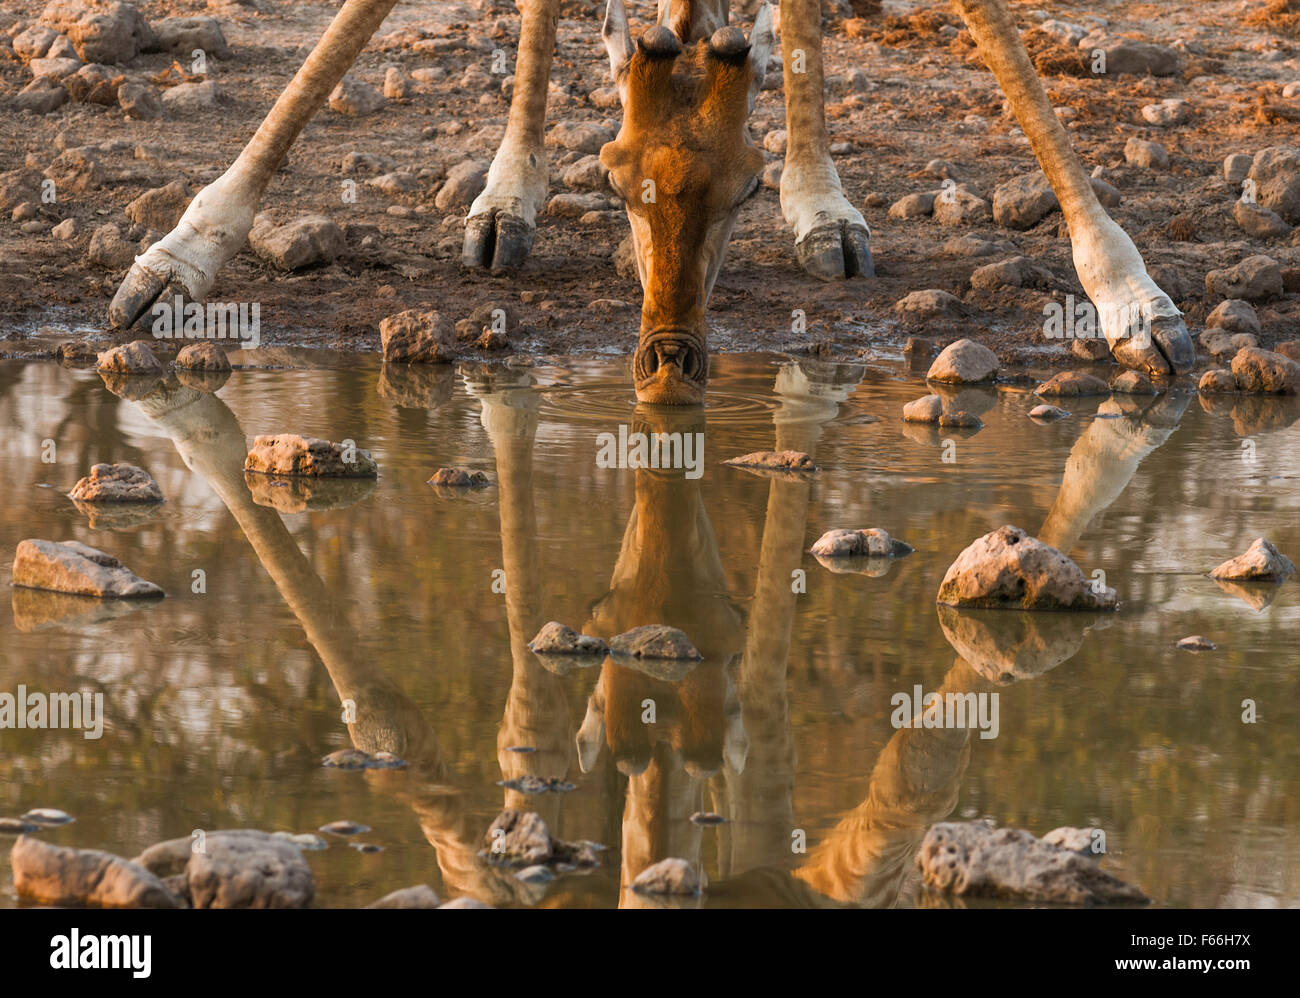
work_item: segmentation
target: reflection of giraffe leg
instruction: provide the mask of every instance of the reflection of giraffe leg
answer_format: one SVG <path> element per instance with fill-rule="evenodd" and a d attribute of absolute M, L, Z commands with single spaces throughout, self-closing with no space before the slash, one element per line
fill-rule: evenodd
<path fill-rule="evenodd" d="M 426 838 L 434 847 L 445 883 L 456 891 L 494 904 L 508 903 L 522 894 L 518 881 L 486 864 L 477 856 L 481 835 L 467 818 L 462 792 L 445 784 L 447 773 L 435 732 L 398 685 L 364 653 L 346 618 L 345 606 L 325 587 L 274 509 L 255 504 L 242 476 L 247 440 L 233 413 L 218 397 L 185 389 L 161 391 L 138 402 L 136 407 L 172 440 L 184 463 L 212 487 L 232 515 L 326 668 L 341 701 L 348 698 L 356 704 L 357 720 L 348 727 L 354 746 L 369 751 L 390 750 L 410 763 L 409 775 L 399 776 L 398 791 L 415 813 Z"/>
<path fill-rule="evenodd" d="M 1075 443 L 1068 458 L 1058 495 L 1039 533 L 1040 539 L 1068 555 L 1091 520 L 1115 501 L 1127 486 L 1142 461 L 1165 442 L 1176 427 L 1191 398 L 1164 395 L 1139 414 L 1094 420 Z M 1102 413 L 1125 411 L 1119 402 L 1108 401 L 1098 410 Z"/>
<path fill-rule="evenodd" d="M 481 420 L 491 439 L 496 458 L 503 565 L 506 579 L 506 605 L 512 664 L 512 681 L 498 735 L 498 758 L 504 778 L 510 781 L 526 775 L 548 778 L 565 776 L 572 768 L 574 754 L 567 699 L 561 681 L 545 669 L 526 646 L 545 620 L 540 603 L 543 591 L 533 492 L 533 454 L 538 420 L 536 392 L 522 387 L 478 394 L 482 407 Z M 527 795 L 507 789 L 504 807 L 539 812 L 553 833 L 559 834 L 560 796 L 556 794 Z M 510 752 L 512 745 L 534 748 L 530 753 Z"/>

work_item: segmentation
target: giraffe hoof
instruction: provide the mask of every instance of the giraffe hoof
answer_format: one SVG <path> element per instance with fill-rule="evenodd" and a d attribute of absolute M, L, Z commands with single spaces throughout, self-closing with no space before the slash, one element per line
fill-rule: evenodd
<path fill-rule="evenodd" d="M 1150 333 L 1128 337 L 1120 340 L 1111 350 L 1115 360 L 1123 367 L 1141 370 L 1156 376 L 1178 375 L 1189 372 L 1195 363 L 1195 350 L 1181 315 L 1156 315 L 1151 321 Z"/>
<path fill-rule="evenodd" d="M 109 322 L 116 329 L 128 329 L 150 316 L 154 304 L 160 301 L 171 303 L 178 295 L 184 301 L 192 300 L 189 291 L 168 275 L 160 275 L 135 262 L 118 289 L 109 306 Z"/>
<path fill-rule="evenodd" d="M 855 276 L 871 277 L 875 274 L 870 248 L 869 231 L 863 226 L 836 220 L 813 229 L 801 240 L 796 243 L 796 254 L 800 264 L 808 273 L 824 281 L 832 281 Z"/>
<path fill-rule="evenodd" d="M 463 266 L 475 269 L 490 269 L 493 273 L 514 270 L 522 266 L 531 250 L 535 228 L 522 218 L 502 211 L 491 210 L 467 219 L 462 256 Z"/>

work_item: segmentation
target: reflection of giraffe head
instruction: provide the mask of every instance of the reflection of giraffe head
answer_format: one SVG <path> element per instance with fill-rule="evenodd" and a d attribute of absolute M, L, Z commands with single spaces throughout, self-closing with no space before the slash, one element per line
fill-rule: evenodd
<path fill-rule="evenodd" d="M 745 125 L 761 85 L 773 40 L 770 7 L 761 7 L 749 40 L 737 27 L 722 24 L 726 16 L 693 1 L 662 5 L 669 24 L 655 25 L 633 43 L 622 0 L 610 0 L 603 32 L 624 113 L 621 131 L 600 153 L 614 191 L 625 201 L 644 298 L 639 345 L 634 356 L 634 384 L 640 401 L 672 406 L 702 403 L 708 376 L 705 308 L 741 204 L 756 192 L 763 158 L 750 140 Z"/>

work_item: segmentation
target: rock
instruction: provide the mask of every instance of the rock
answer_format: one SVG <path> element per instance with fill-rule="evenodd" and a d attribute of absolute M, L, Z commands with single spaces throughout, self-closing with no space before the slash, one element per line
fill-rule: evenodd
<path fill-rule="evenodd" d="M 630 885 L 631 890 L 644 894 L 696 896 L 700 893 L 699 880 L 690 862 L 679 858 L 666 858 L 642 870 Z"/>
<path fill-rule="evenodd" d="M 1050 420 L 1055 420 L 1068 417 L 1070 413 L 1063 409 L 1053 405 L 1045 404 L 1039 404 L 1029 411 L 1028 416 L 1035 419 Z"/>
<path fill-rule="evenodd" d="M 1247 333 L 1258 336 L 1262 328 L 1255 309 L 1249 302 L 1238 299 L 1230 299 L 1220 303 L 1209 315 L 1206 320 L 1206 329 L 1215 328 L 1222 329 L 1232 333 Z"/>
<path fill-rule="evenodd" d="M 601 163 L 598 155 L 591 154 L 582 157 L 565 169 L 562 175 L 562 183 L 571 188 L 603 191 L 607 189 L 608 170 Z"/>
<path fill-rule="evenodd" d="M 468 896 L 463 896 L 438 906 L 442 909 L 482 909 L 487 910 L 492 907 L 476 899 Z"/>
<path fill-rule="evenodd" d="M 96 368 L 101 371 L 134 374 L 156 373 L 162 371 L 162 364 L 154 354 L 147 340 L 137 340 L 129 343 L 111 348 L 98 354 Z"/>
<path fill-rule="evenodd" d="M 480 471 L 470 471 L 453 468 L 439 468 L 426 484 L 437 487 L 466 488 L 474 488 L 486 486 L 489 482 L 487 475 Z"/>
<path fill-rule="evenodd" d="M 37 114 L 47 114 L 61 107 L 69 98 L 68 91 L 55 80 L 45 75 L 35 78 L 11 99 L 11 106 L 17 110 L 25 110 Z"/>
<path fill-rule="evenodd" d="M 1300 364 L 1283 355 L 1253 347 L 1247 347 L 1237 351 L 1232 359 L 1231 368 L 1237 390 L 1242 392 L 1268 394 L 1295 394 L 1300 392 Z"/>
<path fill-rule="evenodd" d="M 933 205 L 933 216 L 941 225 L 952 226 L 977 224 L 991 220 L 993 216 L 992 203 L 961 185 L 946 188 L 936 196 Z"/>
<path fill-rule="evenodd" d="M 1124 151 L 1125 159 L 1128 164 L 1149 169 L 1166 169 L 1169 164 L 1168 154 L 1164 147 L 1158 143 L 1133 137 L 1127 141 Z"/>
<path fill-rule="evenodd" d="M 1081 359 L 1092 362 L 1109 362 L 1112 358 L 1109 345 L 1105 339 L 1099 336 L 1094 338 L 1077 338 L 1072 340 L 1070 350 L 1072 355 Z"/>
<path fill-rule="evenodd" d="M 1140 371 L 1130 370 L 1120 374 L 1112 380 L 1109 387 L 1111 392 L 1125 394 L 1131 394 L 1152 395 L 1157 394 L 1157 389 L 1148 377 Z"/>
<path fill-rule="evenodd" d="M 410 309 L 384 318 L 379 326 L 384 362 L 423 363 L 447 363 L 454 360 L 456 336 L 454 326 L 449 318 L 435 310 Z"/>
<path fill-rule="evenodd" d="M 51 808 L 36 808 L 26 812 L 21 816 L 23 820 L 32 822 L 41 827 L 57 827 L 71 823 L 75 820 L 71 815 L 59 809 Z"/>
<path fill-rule="evenodd" d="M 1208 369 L 1199 379 L 1197 389 L 1200 394 L 1230 394 L 1236 391 L 1235 379 L 1228 369 Z"/>
<path fill-rule="evenodd" d="M 411 83 L 402 72 L 400 68 L 395 66 L 389 66 L 385 71 L 382 93 L 384 98 L 391 100 L 404 100 L 410 96 L 413 88 Z"/>
<path fill-rule="evenodd" d="M 1091 904 L 1144 902 L 1148 900 L 1140 890 L 1119 880 L 1079 853 L 1035 838 L 1026 831 L 1011 828 L 997 829 L 985 822 L 937 823 L 926 832 L 917 860 L 925 886 L 957 895 L 1011 898 L 1041 903 Z"/>
<path fill-rule="evenodd" d="M 608 647 L 602 639 L 580 634 L 567 626 L 555 621 L 550 621 L 544 625 L 528 645 L 529 649 L 538 654 L 589 655 L 603 657 L 608 653 Z"/>
<path fill-rule="evenodd" d="M 1300 340 L 1292 340 L 1276 344 L 1274 348 L 1274 352 L 1290 359 L 1300 362 Z"/>
<path fill-rule="evenodd" d="M 1105 53 L 1104 76 L 1129 75 L 1171 76 L 1177 73 L 1180 61 L 1178 52 L 1172 48 L 1150 43 L 1125 40 L 1104 40 L 1098 45 L 1086 45 L 1089 50 L 1099 49 Z"/>
<path fill-rule="evenodd" d="M 821 557 L 902 557 L 912 553 L 915 548 L 891 536 L 881 528 L 863 529 L 835 529 L 825 532 L 812 547 L 809 553 Z"/>
<path fill-rule="evenodd" d="M 719 825 L 728 823 L 728 819 L 721 815 L 713 812 L 693 812 L 689 818 L 692 823 L 697 825 L 706 827 Z"/>
<path fill-rule="evenodd" d="M 251 247 L 259 257 L 281 270 L 294 271 L 315 265 L 328 264 L 337 258 L 346 248 L 345 236 L 337 224 L 324 215 L 313 214 L 304 216 L 286 224 L 277 226 L 265 221 L 255 222 L 249 241 Z"/>
<path fill-rule="evenodd" d="M 1111 610 L 1117 606 L 1115 590 L 1108 588 L 1096 593 L 1076 564 L 1059 551 L 1013 526 L 1003 526 L 979 538 L 965 549 L 949 568 L 939 589 L 937 601 L 942 604 L 964 607 L 1017 608 L 1029 610 Z"/>
<path fill-rule="evenodd" d="M 1103 840 L 1098 837 L 1099 829 L 1064 826 L 1052 830 L 1042 836 L 1041 841 L 1089 858 L 1096 858 L 1100 853 L 1095 849 Z"/>
<path fill-rule="evenodd" d="M 1224 179 L 1230 184 L 1239 185 L 1246 179 L 1253 162 L 1253 157 L 1243 154 L 1230 154 L 1223 160 L 1223 171 Z"/>
<path fill-rule="evenodd" d="M 469 207 L 482 191 L 486 183 L 487 165 L 475 160 L 466 160 L 450 168 L 444 183 L 435 198 L 435 204 L 438 209 L 445 212 Z"/>
<path fill-rule="evenodd" d="M 1209 573 L 1211 578 L 1218 580 L 1245 582 L 1283 582 L 1296 572 L 1292 562 L 1278 551 L 1271 542 L 1260 536 L 1254 540 L 1246 552 L 1219 565 Z"/>
<path fill-rule="evenodd" d="M 1286 236 L 1292 228 L 1277 214 L 1259 204 L 1239 200 L 1233 203 L 1232 216 L 1240 228 L 1249 235 L 1261 239 L 1274 239 Z"/>
<path fill-rule="evenodd" d="M 175 359 L 175 367 L 181 370 L 215 372 L 229 372 L 232 368 L 224 349 L 219 344 L 208 341 L 202 341 L 189 344 L 182 348 Z"/>
<path fill-rule="evenodd" d="M 344 748 L 329 754 L 322 759 L 321 765 L 326 768 L 335 768 L 345 770 L 362 770 L 368 768 L 372 758 L 370 753 L 354 748 Z"/>
<path fill-rule="evenodd" d="M 160 488 L 148 472 L 141 468 L 124 463 L 114 464 L 101 463 L 93 466 L 89 475 L 79 480 L 68 496 L 74 500 L 84 502 L 162 502 L 163 498 Z"/>
<path fill-rule="evenodd" d="M 980 428 L 984 425 L 981 420 L 972 413 L 964 410 L 953 410 L 942 413 L 937 424 L 942 427 L 965 428 Z"/>
<path fill-rule="evenodd" d="M 1300 149 L 1292 146 L 1272 146 L 1261 150 L 1254 156 L 1247 178 L 1254 183 L 1255 200 L 1265 208 L 1277 213 L 1289 224 L 1300 224 Z"/>
<path fill-rule="evenodd" d="M 78 235 L 78 226 L 75 218 L 70 217 L 51 228 L 51 235 L 55 238 L 66 241 L 73 239 Z"/>
<path fill-rule="evenodd" d="M 527 867 L 515 875 L 517 879 L 525 883 L 539 885 L 550 883 L 555 879 L 556 875 L 549 867 L 540 864 Z"/>
<path fill-rule="evenodd" d="M 303 851 L 322 851 L 329 848 L 328 843 L 321 837 L 311 833 L 295 834 L 287 832 L 279 831 L 272 833 L 272 837 L 288 842 Z"/>
<path fill-rule="evenodd" d="M 1211 271 L 1206 275 L 1205 284 L 1208 293 L 1217 297 L 1231 299 L 1243 299 L 1249 301 L 1267 300 L 1281 295 L 1283 291 L 1281 268 L 1277 262 L 1268 256 L 1254 254 L 1231 267 Z"/>
<path fill-rule="evenodd" d="M 90 906 L 106 908 L 180 908 L 182 903 L 155 874 L 137 864 L 103 851 L 58 847 L 25 835 L 17 839 L 9 855 L 17 895 L 51 906 Z"/>
<path fill-rule="evenodd" d="M 897 220 L 907 220 L 929 216 L 933 213 L 936 195 L 932 192 L 907 194 L 889 207 L 888 217 Z"/>
<path fill-rule="evenodd" d="M 494 820 L 484 838 L 485 853 L 492 862 L 507 865 L 525 867 L 551 860 L 553 853 L 553 842 L 545 823 L 539 815 L 534 812 L 504 810 Z"/>
<path fill-rule="evenodd" d="M 157 45 L 156 35 L 137 8 L 129 4 L 110 0 L 50 0 L 41 15 L 40 23 L 68 37 L 84 62 L 111 64 L 127 62 L 142 52 L 155 49 Z"/>
<path fill-rule="evenodd" d="M 1182 638 L 1177 642 L 1176 647 L 1180 649 L 1196 652 L 1212 651 L 1216 649 L 1216 645 L 1208 639 L 1200 635 L 1193 635 Z"/>
<path fill-rule="evenodd" d="M 369 832 L 371 829 L 367 826 L 348 820 L 339 820 L 322 825 L 319 830 L 334 835 L 346 837 Z"/>
<path fill-rule="evenodd" d="M 63 85 L 76 102 L 96 104 L 109 107 L 118 105 L 118 89 L 126 78 L 106 67 L 96 64 L 83 66 L 74 73 L 63 80 Z"/>
<path fill-rule="evenodd" d="M 195 49 L 201 50 L 208 56 L 223 59 L 229 56 L 229 47 L 218 22 L 211 17 L 199 16 L 190 17 L 174 16 L 154 22 L 152 26 L 157 36 L 158 46 L 161 50 L 189 59 Z"/>
<path fill-rule="evenodd" d="M 298 846 L 260 830 L 241 829 L 211 831 L 204 835 L 201 847 L 190 837 L 171 840 L 149 847 L 134 861 L 158 876 L 177 877 L 195 909 L 294 909 L 308 907 L 314 896 L 314 881 L 311 870 Z"/>
<path fill-rule="evenodd" d="M 726 465 L 748 468 L 754 468 L 787 472 L 815 472 L 819 470 L 810 455 L 797 451 L 760 451 L 750 453 L 724 461 Z"/>
<path fill-rule="evenodd" d="M 992 205 L 993 219 L 999 226 L 1019 230 L 1029 229 L 1059 207 L 1059 202 L 1045 175 L 1040 171 L 1008 180 L 995 189 Z"/>
<path fill-rule="evenodd" d="M 1040 385 L 1034 390 L 1035 394 L 1044 397 L 1082 397 L 1109 394 L 1109 388 L 1105 382 L 1092 375 L 1076 371 L 1064 371 L 1055 375 L 1046 382 Z"/>
<path fill-rule="evenodd" d="M 363 116 L 372 114 L 382 108 L 386 102 L 384 95 L 372 85 L 350 75 L 345 75 L 328 97 L 329 108 L 341 114 L 353 116 Z"/>
<path fill-rule="evenodd" d="M 76 55 L 75 48 L 69 40 L 53 29 L 39 24 L 34 24 L 13 35 L 10 44 L 14 56 L 21 60 L 29 62 L 36 59 L 47 58 L 60 58 Z"/>
<path fill-rule="evenodd" d="M 654 659 L 688 661 L 698 661 L 703 657 L 682 631 L 665 625 L 644 625 L 614 637 L 609 642 L 610 654 L 640 659 Z"/>
<path fill-rule="evenodd" d="M 117 226 L 110 223 L 97 228 L 92 234 L 87 252 L 87 259 L 93 264 L 112 271 L 120 271 L 130 266 L 134 261 L 136 247 L 125 240 Z"/>
<path fill-rule="evenodd" d="M 614 139 L 614 133 L 603 127 L 589 122 L 563 121 L 555 124 L 550 130 L 546 139 L 547 144 L 588 154 L 599 154 L 603 146 Z"/>
<path fill-rule="evenodd" d="M 1186 101 L 1178 99 L 1166 99 L 1153 104 L 1143 106 L 1141 110 L 1142 116 L 1148 123 L 1157 127 L 1173 127 L 1183 124 L 1187 119 L 1188 109 Z"/>
<path fill-rule="evenodd" d="M 377 465 L 367 450 L 315 438 L 289 434 L 256 436 L 252 450 L 248 453 L 244 467 L 245 472 L 272 475 L 324 477 L 376 477 Z"/>
<path fill-rule="evenodd" d="M 910 293 L 896 303 L 895 309 L 901 316 L 923 320 L 944 319 L 958 319 L 963 317 L 964 310 L 959 299 L 947 292 L 937 289 L 926 289 Z"/>
<path fill-rule="evenodd" d="M 215 80 L 205 80 L 201 82 L 185 83 L 164 90 L 162 94 L 162 105 L 169 111 L 184 114 L 211 110 L 217 108 L 223 95 Z"/>
<path fill-rule="evenodd" d="M 102 598 L 131 598 L 160 597 L 164 595 L 161 588 L 134 575 L 115 558 L 99 550 L 74 541 L 60 543 L 37 539 L 29 539 L 21 541 L 16 550 L 12 573 L 12 585 L 20 587 Z"/>
<path fill-rule="evenodd" d="M 422 884 L 393 891 L 366 907 L 370 909 L 394 908 L 399 909 L 429 909 L 441 907 L 441 902 L 437 895 L 429 886 Z"/>
<path fill-rule="evenodd" d="M 577 194 L 573 193 L 559 193 L 550 198 L 545 207 L 544 212 L 547 216 L 563 218 L 580 218 L 590 211 L 602 211 L 609 207 L 608 199 L 604 195 L 596 193 Z"/>
<path fill-rule="evenodd" d="M 992 380 L 999 367 L 999 362 L 992 350 L 970 339 L 961 339 L 947 346 L 934 361 L 926 375 L 927 380 L 945 383 L 962 384 L 982 383 Z"/>
<path fill-rule="evenodd" d="M 943 411 L 943 400 L 938 394 L 930 394 L 903 405 L 903 419 L 907 422 L 930 423 L 937 423 Z"/>
<path fill-rule="evenodd" d="M 39 830 L 39 826 L 33 823 L 10 817 L 0 817 L 0 835 L 9 835 L 13 836 L 22 835 Z"/>
<path fill-rule="evenodd" d="M 149 229 L 169 233 L 175 226 L 193 198 L 183 180 L 175 180 L 164 186 L 147 191 L 126 205 L 125 212 L 128 219 Z"/>
<path fill-rule="evenodd" d="M 117 92 L 119 105 L 128 118 L 136 120 L 155 120 L 163 114 L 163 107 L 154 90 L 142 83 L 127 81 L 120 85 Z"/>
<path fill-rule="evenodd" d="M 970 277 L 971 287 L 985 290 L 995 290 L 1005 287 L 1049 287 L 1054 279 L 1051 271 L 1035 264 L 1028 257 L 1018 256 L 1009 259 L 986 265 L 976 269 Z"/>

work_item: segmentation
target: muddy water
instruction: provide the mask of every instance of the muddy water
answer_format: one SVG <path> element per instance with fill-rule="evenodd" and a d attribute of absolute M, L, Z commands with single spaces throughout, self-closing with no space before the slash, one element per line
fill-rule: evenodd
<path fill-rule="evenodd" d="M 241 370 L 215 395 L 174 388 L 134 402 L 110 394 L 96 374 L 37 361 L 0 363 L 0 581 L 21 538 L 77 539 L 108 550 L 169 595 L 114 616 L 14 593 L 12 612 L 0 612 L 0 690 L 102 691 L 107 722 L 99 740 L 74 731 L 0 731 L 0 816 L 42 806 L 64 808 L 77 822 L 41 833 L 50 841 L 134 855 L 154 841 L 239 826 L 302 832 L 345 817 L 371 827 L 357 839 L 384 847 L 367 855 L 338 838 L 311 858 L 321 907 L 360 905 L 414 882 L 498 904 L 598 907 L 641 903 L 619 884 L 666 854 L 697 860 L 709 884 L 705 905 L 944 904 L 921 889 L 911 861 L 923 830 L 935 820 L 986 817 L 1041 833 L 1064 824 L 1102 828 L 1109 867 L 1165 906 L 1300 905 L 1299 583 L 1256 592 L 1228 593 L 1201 574 L 1265 534 L 1294 559 L 1300 554 L 1300 416 L 1296 403 L 1203 405 L 1193 397 L 1071 403 L 1072 418 L 1043 427 L 1025 417 L 1035 400 L 1024 387 L 962 393 L 987 424 L 975 435 L 902 425 L 899 408 L 923 391 L 919 377 L 889 366 L 834 367 L 767 356 L 717 357 L 708 410 L 691 416 L 635 410 L 623 361 L 461 372 L 382 371 L 370 358 L 316 356 L 309 367 Z M 948 564 L 973 538 L 1009 522 L 1054 542 L 1120 593 L 1121 610 L 1109 616 L 938 615 L 933 599 Z M 248 486 L 240 469 L 251 436 L 280 430 L 355 441 L 379 460 L 379 481 L 353 493 L 309 496 Z M 683 677 L 620 667 L 542 664 L 525 645 L 550 618 L 605 637 L 653 621 L 681 626 L 707 657 Z M 476 857 L 486 828 L 503 805 L 540 811 L 555 835 L 608 844 L 604 868 L 529 888 Z M 168 501 L 135 520 L 91 522 L 64 494 L 99 461 L 128 461 L 152 471 Z M 998 693 L 998 733 L 892 727 L 891 697 L 915 688 Z M 704 433 L 703 475 L 598 467 L 598 435 L 627 431 Z M 879 525 L 917 549 L 885 570 L 832 571 L 804 552 L 825 529 Z M 719 464 L 735 454 L 776 447 L 809 451 L 824 469 L 810 480 L 774 480 Z M 403 755 L 408 770 L 358 773 L 321 769 L 322 755 L 352 745 Z M 440 465 L 484 470 L 492 487 L 465 495 L 440 495 L 424 483 Z M 568 779 L 576 790 L 530 796 L 498 785 L 527 774 Z M 16 905 L 5 849 L 0 859 L 0 905 Z M 1220 647 L 1200 656 L 1173 646 L 1196 632 Z M 729 823 L 703 828 L 687 820 L 694 811 L 719 812 Z M 356 702 L 357 722 L 343 724 L 341 700 Z M 1243 700 L 1254 701 L 1257 723 L 1242 723 Z"/>

